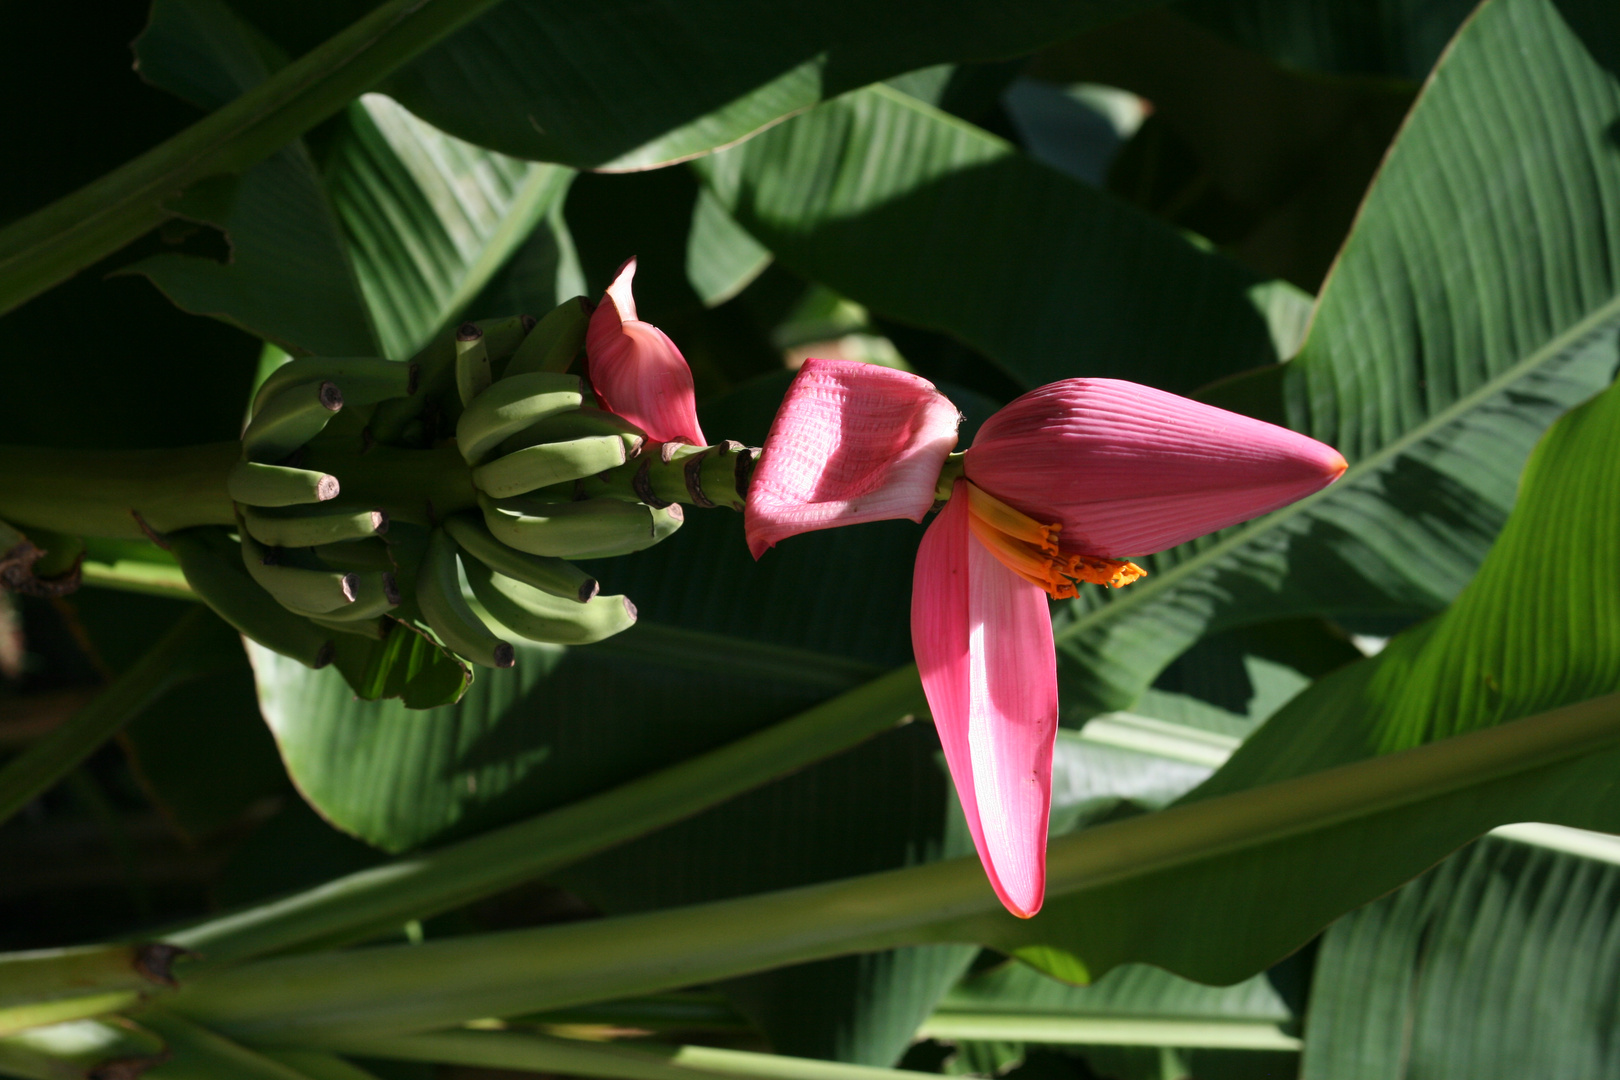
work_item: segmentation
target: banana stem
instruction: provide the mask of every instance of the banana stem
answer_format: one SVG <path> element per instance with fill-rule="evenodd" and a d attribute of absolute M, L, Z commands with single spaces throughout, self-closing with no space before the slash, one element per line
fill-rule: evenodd
<path fill-rule="evenodd" d="M 146 526 L 160 534 L 193 526 L 235 524 L 226 478 L 241 454 L 241 444 L 234 441 L 163 450 L 103 451 L 0 446 L 0 518 L 26 530 L 30 526 L 72 535 L 116 539 L 140 539 L 148 535 Z"/>
<path fill-rule="evenodd" d="M 628 462 L 584 482 L 585 494 L 635 499 L 660 508 L 676 502 L 708 508 L 723 506 L 743 510 L 749 482 L 760 451 L 730 440 L 704 448 L 668 442 L 648 449 Z"/>
<path fill-rule="evenodd" d="M 336 476 L 341 484 L 340 494 L 327 506 L 385 510 L 391 519 L 430 527 L 453 513 L 477 507 L 477 490 L 472 483 L 472 470 L 454 446 L 428 450 L 416 450 L 376 444 L 362 453 L 349 453 L 316 446 L 307 447 L 301 461 L 302 467 Z"/>

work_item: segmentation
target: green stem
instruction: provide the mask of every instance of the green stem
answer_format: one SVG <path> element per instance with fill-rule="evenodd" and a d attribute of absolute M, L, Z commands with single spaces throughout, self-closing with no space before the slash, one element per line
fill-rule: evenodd
<path fill-rule="evenodd" d="M 1507 797 L 1506 782 L 1541 774 L 1552 791 L 1564 778 L 1551 770 L 1620 744 L 1620 693 L 1419 747 L 1087 829 L 1055 840 L 1048 850 L 1048 912 L 1031 921 L 1017 920 L 1002 910 L 976 858 L 955 859 L 791 889 L 644 913 L 396 946 L 270 959 L 185 983 L 172 1005 L 241 1038 L 300 1045 L 326 1045 L 666 990 L 828 957 L 924 943 L 977 942 L 1011 952 L 1039 945 L 1049 952 L 1071 946 L 1087 913 L 1068 898 L 1120 896 L 1109 888 L 1241 855 L 1257 857 L 1281 844 L 1319 843 L 1319 862 L 1330 863 L 1347 844 L 1361 848 L 1400 832 L 1426 831 L 1434 857 L 1544 801 Z M 1334 914 L 1396 883 L 1388 880 L 1333 900 Z M 1153 959 L 1152 942 L 1133 942 L 1105 959 Z"/>
<path fill-rule="evenodd" d="M 163 450 L 95 451 L 0 446 L 0 518 L 26 529 L 31 526 L 77 536 L 140 540 L 148 537 L 140 522 L 161 533 L 199 525 L 233 525 L 234 517 L 225 476 L 241 455 L 241 444 L 234 441 Z"/>
<path fill-rule="evenodd" d="M 246 93 L 170 139 L 74 193 L 0 230 L 0 314 L 114 252 L 173 215 L 164 203 L 203 177 L 241 172 L 334 113 L 399 67 L 486 9 L 497 0 L 390 0 Z"/>
<path fill-rule="evenodd" d="M 730 440 L 704 448 L 666 442 L 624 464 L 580 483 L 582 493 L 644 501 L 657 508 L 678 502 L 707 508 L 724 506 L 742 511 L 748 485 L 760 451 Z"/>
<path fill-rule="evenodd" d="M 68 720 L 0 769 L 0 823 L 59 781 L 122 727 L 178 683 L 212 670 L 222 659 L 221 645 L 236 646 L 222 632 L 222 624 L 207 610 L 199 607 L 190 611 L 143 656 L 106 686 L 99 695 Z"/>
<path fill-rule="evenodd" d="M 377 444 L 361 453 L 341 452 L 317 444 L 306 447 L 301 462 L 302 467 L 337 476 L 342 493 L 329 505 L 384 509 L 391 519 L 430 526 L 447 515 L 477 507 L 477 491 L 473 485 L 471 469 L 453 446 L 425 451 Z"/>
<path fill-rule="evenodd" d="M 407 920 L 441 912 L 493 894 L 692 815 L 775 778 L 852 747 L 925 708 L 915 670 L 909 666 L 880 677 L 847 694 L 738 741 L 561 809 L 431 852 L 352 874 L 284 899 L 164 935 L 165 940 L 206 955 L 186 969 L 187 980 L 207 969 L 291 948 L 345 943 L 396 928 Z"/>

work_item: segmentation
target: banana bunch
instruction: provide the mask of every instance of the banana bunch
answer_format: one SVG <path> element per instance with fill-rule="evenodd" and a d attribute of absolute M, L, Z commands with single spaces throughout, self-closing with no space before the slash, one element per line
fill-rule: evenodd
<path fill-rule="evenodd" d="M 583 377 L 567 372 L 583 347 L 590 306 L 576 298 L 541 320 L 519 317 L 464 324 L 407 362 L 370 358 L 299 358 L 275 370 L 258 389 L 227 484 L 237 517 L 236 540 L 223 528 L 189 529 L 166 537 L 194 590 L 236 629 L 275 650 L 317 668 L 334 660 L 364 697 L 357 669 L 406 652 L 390 640 L 412 632 L 479 666 L 511 667 L 516 655 L 509 637 L 564 644 L 597 642 L 633 625 L 637 611 L 626 596 L 601 596 L 598 581 L 569 561 L 640 551 L 673 533 L 683 523 L 681 478 L 705 476 L 685 461 L 704 449 L 728 460 L 716 468 L 742 478 L 741 448 L 650 447 L 644 431 L 597 407 Z M 657 459 L 657 477 L 640 459 Z"/>

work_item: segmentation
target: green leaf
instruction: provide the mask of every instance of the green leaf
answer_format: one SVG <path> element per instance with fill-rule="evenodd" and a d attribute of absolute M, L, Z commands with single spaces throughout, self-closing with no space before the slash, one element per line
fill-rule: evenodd
<path fill-rule="evenodd" d="M 1620 906 L 1620 870 L 1614 865 L 1490 837 L 1459 853 L 1397 892 L 1336 922 L 1323 938 L 1313 982 L 1302 1076 L 1307 1080 L 1369 1080 L 1398 1074 L 1446 1077 L 1600 1076 L 1614 1071 L 1612 1000 L 1607 991 L 1616 960 L 1616 916 Z"/>
<path fill-rule="evenodd" d="M 151 256 L 123 269 L 125 273 L 144 274 L 183 310 L 222 319 L 292 351 L 330 355 L 372 355 L 377 351 L 372 323 L 346 252 L 337 219 L 323 190 L 315 166 L 302 142 L 297 140 L 231 183 L 221 178 L 170 206 L 184 217 L 222 229 L 231 248 L 226 262 L 194 255 L 166 254 Z M 208 109 L 222 106 L 264 82 L 281 64 L 274 51 L 219 0 L 155 0 L 151 21 L 134 46 L 144 78 Z"/>
<path fill-rule="evenodd" d="M 545 217 L 561 206 L 573 174 L 572 170 L 513 159 L 464 143 L 422 122 L 385 96 L 367 93 L 347 109 L 344 126 L 326 152 L 326 182 L 350 245 L 363 294 L 376 319 L 385 356 L 408 357 L 467 310 L 470 303 Z M 502 315 L 533 309 L 541 313 L 555 305 L 548 293 Z"/>
<path fill-rule="evenodd" d="M 515 156 L 606 170 L 649 169 L 727 146 L 820 101 L 886 77 L 941 62 L 1012 57 L 1145 6 L 1131 0 L 1069 4 L 1054 0 L 1027 0 L 990 9 L 969 0 L 950 0 L 921 9 L 903 0 L 825 0 L 812 6 L 768 8 L 733 0 L 650 6 L 626 0 L 563 9 L 537 0 L 510 0 L 388 80 L 385 90 L 427 121 L 463 139 Z"/>
<path fill-rule="evenodd" d="M 1069 605 L 1056 622 L 1067 718 L 1130 705 L 1159 669 L 1199 636 L 1251 621 L 1308 614 L 1422 616 L 1441 608 L 1467 582 L 1514 501 L 1517 472 L 1538 435 L 1553 418 L 1609 383 L 1616 369 L 1615 332 L 1620 326 L 1620 243 L 1620 221 L 1610 209 L 1620 198 L 1620 160 L 1608 133 L 1620 114 L 1620 75 L 1601 61 L 1604 36 L 1618 32 L 1613 11 L 1602 4 L 1555 5 L 1544 0 L 1492 0 L 1464 30 L 1418 102 L 1386 162 L 1319 301 L 1302 354 L 1277 372 L 1291 425 L 1339 448 L 1352 466 L 1331 488 L 1272 515 L 1154 557 L 1146 581 L 1117 592 L 1091 591 Z"/>
<path fill-rule="evenodd" d="M 172 216 L 166 202 L 205 178 L 240 172 L 257 163 L 376 83 L 379 79 L 492 4 L 494 0 L 390 0 L 242 96 L 139 157 L 72 194 L 0 230 L 0 312 L 7 311 L 119 248 Z"/>
<path fill-rule="evenodd" d="M 693 213 L 687 248 L 686 271 L 691 285 L 706 306 L 712 307 L 731 299 L 749 285 L 770 264 L 771 252 L 762 246 L 727 213 L 710 190 L 705 188 L 699 194 Z"/>
<path fill-rule="evenodd" d="M 890 88 L 878 85 L 834 100 L 696 166 L 723 206 L 791 269 L 889 317 L 950 333 L 981 350 L 1024 387 L 1080 373 L 1126 377 L 1183 393 L 1220 376 L 1277 359 L 1266 323 L 1247 293 L 1256 282 L 1248 272 L 1111 197 L 1025 157 L 1003 140 Z"/>

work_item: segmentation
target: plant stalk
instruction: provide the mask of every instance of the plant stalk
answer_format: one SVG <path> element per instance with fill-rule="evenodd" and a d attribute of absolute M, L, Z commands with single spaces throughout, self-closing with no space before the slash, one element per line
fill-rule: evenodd
<path fill-rule="evenodd" d="M 769 893 L 641 914 L 366 950 L 271 959 L 186 983 L 172 1005 L 250 1041 L 310 1045 L 428 1030 L 481 1018 L 508 1016 L 698 984 L 789 964 L 904 945 L 953 941 L 987 943 L 1007 951 L 1039 945 L 1062 949 L 1078 909 L 1018 921 L 1001 910 L 977 860 L 969 857 Z M 1464 800 L 1456 824 L 1435 843 L 1452 847 L 1524 811 L 1491 786 L 1620 744 L 1620 693 L 1419 747 L 1085 830 L 1053 841 L 1049 853 L 1048 902 L 1130 881 L 1352 826 L 1360 844 L 1369 828 L 1393 829 L 1414 808 L 1443 798 Z"/>
<path fill-rule="evenodd" d="M 241 443 L 232 441 L 172 449 L 113 451 L 0 446 L 0 518 L 25 529 L 30 526 L 76 536 L 137 540 L 150 538 L 141 521 L 159 534 L 198 525 L 233 525 L 234 517 L 226 485 L 227 472 L 241 456 Z"/>
<path fill-rule="evenodd" d="M 750 789 L 856 745 L 926 709 L 914 667 L 906 667 L 880 677 L 843 696 L 718 749 L 560 809 L 430 852 L 352 874 L 289 897 L 164 935 L 165 940 L 203 954 L 201 961 L 188 962 L 182 974 L 189 981 L 212 969 L 286 949 L 343 944 L 392 930 L 410 919 L 426 917 L 485 897 L 692 815 Z"/>

